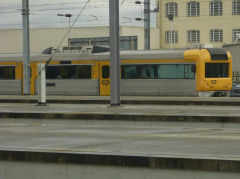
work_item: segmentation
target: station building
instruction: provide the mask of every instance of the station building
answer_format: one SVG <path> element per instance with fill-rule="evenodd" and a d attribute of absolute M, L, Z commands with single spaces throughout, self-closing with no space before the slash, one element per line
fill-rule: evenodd
<path fill-rule="evenodd" d="M 71 29 L 70 34 L 70 38 L 66 37 L 63 42 L 60 48 L 64 46 L 68 46 L 68 44 L 72 46 L 99 45 L 109 45 L 109 27 L 105 26 L 99 27 L 76 27 Z M 38 29 L 30 29 L 30 50 L 32 53 L 37 52 L 41 52 L 48 47 L 52 47 L 56 48 L 65 35 L 68 31 L 68 28 L 42 28 Z M 120 48 L 126 50 L 140 50 L 144 49 L 144 28 L 140 27 L 120 26 Z M 22 41 L 22 29 L 8 29 L 6 30 L 0 30 L 0 53 L 22 53 L 23 46 Z M 160 33 L 158 28 L 151 28 L 151 49 L 159 49 L 160 47 L 159 35 Z"/>

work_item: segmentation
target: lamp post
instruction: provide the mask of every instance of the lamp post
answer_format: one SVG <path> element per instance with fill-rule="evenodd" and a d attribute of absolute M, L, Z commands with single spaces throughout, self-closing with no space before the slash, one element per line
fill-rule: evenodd
<path fill-rule="evenodd" d="M 69 36 L 68 41 L 68 47 L 70 44 L 70 30 L 71 28 L 70 19 L 72 16 L 72 14 L 57 14 L 57 16 L 64 16 L 68 18 L 69 28 L 68 32 Z"/>
<path fill-rule="evenodd" d="M 167 15 L 168 18 L 170 22 L 170 50 L 172 50 L 172 42 L 173 44 L 172 33 L 173 29 L 172 28 L 173 19 L 173 15 Z"/>

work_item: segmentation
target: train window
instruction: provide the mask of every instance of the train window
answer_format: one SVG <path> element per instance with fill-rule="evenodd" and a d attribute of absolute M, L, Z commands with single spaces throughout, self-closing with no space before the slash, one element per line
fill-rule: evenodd
<path fill-rule="evenodd" d="M 193 65 L 186 64 L 188 65 L 183 65 L 185 66 L 184 69 L 184 78 L 187 79 L 194 79 L 195 77 L 196 69 L 196 65 L 194 64 L 195 65 L 191 64 Z"/>
<path fill-rule="evenodd" d="M 106 66 L 102 66 L 102 78 L 109 78 L 110 76 L 110 70 L 109 66 L 105 65 Z"/>
<path fill-rule="evenodd" d="M 180 65 L 176 64 L 175 65 L 169 64 L 171 65 L 160 65 L 159 68 L 159 75 L 158 73 L 159 78 L 170 79 L 184 79 L 184 65 L 182 64 L 178 64 Z"/>
<path fill-rule="evenodd" d="M 137 66 L 135 65 L 124 65 L 121 67 L 121 71 L 122 79 L 136 79 L 137 77 Z"/>
<path fill-rule="evenodd" d="M 205 66 L 205 77 L 208 78 L 220 78 L 229 77 L 229 64 L 227 63 L 206 63 Z"/>
<path fill-rule="evenodd" d="M 13 66 L 0 66 L 0 79 L 15 79 L 15 67 Z"/>
<path fill-rule="evenodd" d="M 49 79 L 91 79 L 91 65 L 54 65 L 52 66 L 48 66 L 46 70 L 46 78 Z"/>
<path fill-rule="evenodd" d="M 122 65 L 121 72 L 121 78 L 124 79 L 179 79 L 193 79 L 195 76 L 194 72 L 191 71 L 191 65 L 181 64 L 155 64 L 151 65 L 147 64 L 149 65 Z"/>

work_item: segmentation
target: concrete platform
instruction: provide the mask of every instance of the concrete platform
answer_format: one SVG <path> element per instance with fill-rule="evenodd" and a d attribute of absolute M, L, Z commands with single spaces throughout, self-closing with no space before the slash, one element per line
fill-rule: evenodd
<path fill-rule="evenodd" d="M 109 122 L 118 121 L 127 121 L 128 125 L 131 121 L 136 122 L 141 121 L 149 123 L 156 122 L 182 122 L 189 123 L 187 122 L 196 123 L 194 122 L 203 123 L 217 123 L 221 125 L 230 124 L 238 126 L 240 123 L 240 111 L 238 106 L 202 106 L 192 105 L 193 106 L 176 105 L 123 105 L 119 107 L 110 107 L 109 105 L 101 104 L 50 104 L 47 106 L 39 106 L 35 104 L 19 103 L 0 103 L 0 121 L 7 118 L 14 119 L 22 118 L 20 119 L 53 119 L 60 120 L 65 119 L 95 121 L 93 120 L 111 121 Z"/>
<path fill-rule="evenodd" d="M 121 96 L 121 104 L 127 104 L 160 105 L 218 105 L 239 106 L 240 104 L 240 98 L 238 97 L 165 97 L 145 96 Z M 109 104 L 110 98 L 109 96 L 47 96 L 47 103 L 74 104 Z M 7 95 L 0 95 L 0 103 L 37 103 L 37 96 L 33 96 Z"/>

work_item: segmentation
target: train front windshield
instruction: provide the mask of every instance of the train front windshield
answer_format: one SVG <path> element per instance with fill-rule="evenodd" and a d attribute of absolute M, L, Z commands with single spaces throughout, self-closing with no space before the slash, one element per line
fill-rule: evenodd
<path fill-rule="evenodd" d="M 205 77 L 208 78 L 224 78 L 229 77 L 229 63 L 206 63 L 205 66 Z"/>

